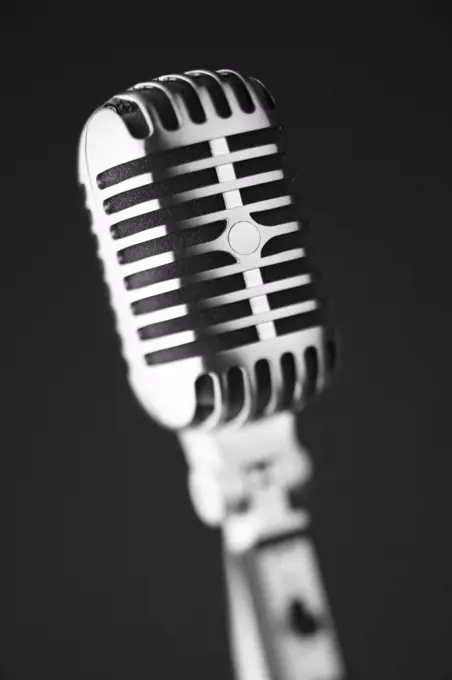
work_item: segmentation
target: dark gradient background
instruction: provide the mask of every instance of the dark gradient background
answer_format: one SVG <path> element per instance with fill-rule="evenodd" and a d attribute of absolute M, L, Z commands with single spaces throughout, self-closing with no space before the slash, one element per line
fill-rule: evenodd
<path fill-rule="evenodd" d="M 76 182 L 76 152 L 80 129 L 93 109 L 122 87 L 166 73 L 194 68 L 233 68 L 262 79 L 274 94 L 283 115 L 294 161 L 301 171 L 300 190 L 311 202 L 313 259 L 322 272 L 332 318 L 342 333 L 341 365 L 332 388 L 300 416 L 300 435 L 316 460 L 317 480 L 310 498 L 318 550 L 337 623 L 355 680 L 452 679 L 451 432 L 452 331 L 449 317 L 452 277 L 450 25 L 436 15 L 377 18 L 294 15 L 221 18 L 220 8 L 204 18 L 200 8 L 190 20 L 139 16 L 137 32 L 79 32 L 63 28 L 20 32 L 2 28 L 3 95 L 2 100 L 2 290 L 5 294 L 1 383 L 6 396 L 2 411 L 0 478 L 0 679 L 31 680 L 231 678 L 226 632 L 219 534 L 200 525 L 188 502 L 185 462 L 174 436 L 151 423 L 130 394 L 100 269 Z"/>

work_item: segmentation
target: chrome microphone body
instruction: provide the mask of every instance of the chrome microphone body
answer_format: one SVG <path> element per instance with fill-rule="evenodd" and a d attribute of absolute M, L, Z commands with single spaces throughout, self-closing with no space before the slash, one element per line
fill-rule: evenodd
<path fill-rule="evenodd" d="M 259 81 L 228 71 L 193 71 L 182 74 L 165 76 L 131 87 L 97 108 L 86 124 L 80 141 L 79 172 L 89 210 L 132 389 L 147 412 L 163 426 L 176 430 L 189 463 L 189 487 L 195 510 L 205 523 L 222 528 L 233 648 L 238 676 L 244 680 L 339 680 L 344 677 L 344 666 L 308 532 L 309 516 L 300 499 L 313 469 L 308 455 L 296 439 L 294 415 L 328 379 L 328 336 L 305 248 L 306 224 L 292 195 L 292 182 L 273 98 Z"/>

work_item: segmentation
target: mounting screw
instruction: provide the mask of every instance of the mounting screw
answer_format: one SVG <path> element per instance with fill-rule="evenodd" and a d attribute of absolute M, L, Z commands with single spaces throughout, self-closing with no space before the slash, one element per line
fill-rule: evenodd
<path fill-rule="evenodd" d="M 306 608 L 301 600 L 293 600 L 289 607 L 288 617 L 290 628 L 296 633 L 308 637 L 315 635 L 318 631 L 320 627 L 320 623 Z"/>

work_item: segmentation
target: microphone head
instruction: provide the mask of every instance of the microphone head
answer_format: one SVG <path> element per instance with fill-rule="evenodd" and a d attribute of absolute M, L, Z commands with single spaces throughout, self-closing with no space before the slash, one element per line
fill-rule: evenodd
<path fill-rule="evenodd" d="M 95 235 L 131 385 L 143 407 L 162 424 L 172 428 L 200 427 L 211 428 L 255 420 L 286 409 L 298 409 L 324 385 L 328 372 L 328 337 L 305 250 L 306 225 L 291 194 L 291 182 L 273 98 L 259 81 L 226 71 L 196 71 L 162 77 L 134 86 L 110 99 L 90 116 L 83 130 L 79 150 L 79 173 Z"/>

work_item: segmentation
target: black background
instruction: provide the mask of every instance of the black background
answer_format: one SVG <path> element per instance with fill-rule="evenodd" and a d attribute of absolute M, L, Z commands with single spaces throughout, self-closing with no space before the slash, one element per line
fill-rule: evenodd
<path fill-rule="evenodd" d="M 192 511 L 186 489 L 186 466 L 175 437 L 150 421 L 130 394 L 101 274 L 76 183 L 76 143 L 85 120 L 96 106 L 126 86 L 166 73 L 197 68 L 233 68 L 261 79 L 272 91 L 283 114 L 292 155 L 302 175 L 300 189 L 310 201 L 315 262 L 322 271 L 333 320 L 341 331 L 343 344 L 340 368 L 332 387 L 300 416 L 300 435 L 316 460 L 317 480 L 311 501 L 319 554 L 341 638 L 356 680 L 452 679 L 451 438 L 450 358 L 451 228 L 451 137 L 450 26 L 439 15 L 374 16 L 242 15 L 236 10 L 194 10 L 179 18 L 132 12 L 136 31 L 78 31 L 66 17 L 57 30 L 44 20 L 24 31 L 2 28 L 2 289 L 5 294 L 1 383 L 7 396 L 2 411 L 0 546 L 0 677 L 18 680 L 45 680 L 179 678 L 232 678 L 226 636 L 219 534 L 202 526 Z"/>

